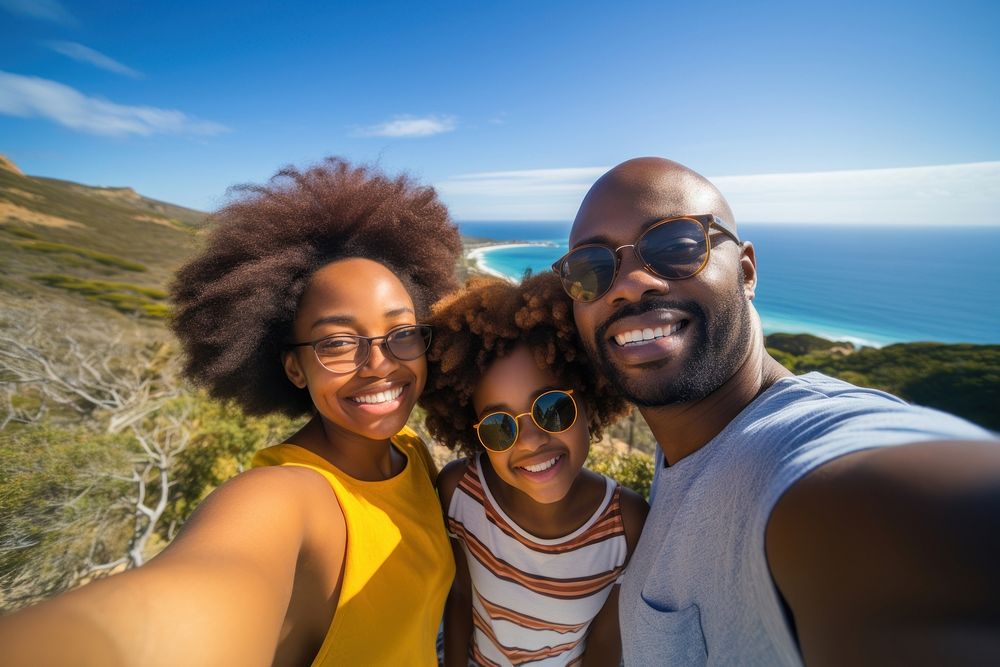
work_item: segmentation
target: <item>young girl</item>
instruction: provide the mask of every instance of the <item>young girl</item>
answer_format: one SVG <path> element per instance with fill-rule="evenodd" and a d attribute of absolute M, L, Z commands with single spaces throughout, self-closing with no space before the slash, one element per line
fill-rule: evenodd
<path fill-rule="evenodd" d="M 460 245 L 458 233 L 432 190 L 334 159 L 304 171 L 285 169 L 267 186 L 242 188 L 236 199 L 216 215 L 213 230 L 201 254 L 179 272 L 173 292 L 177 306 L 174 328 L 188 354 L 187 373 L 217 397 L 234 400 L 251 413 L 310 414 L 309 422 L 285 443 L 259 452 L 251 470 L 224 484 L 207 498 L 171 545 L 145 567 L 97 582 L 0 621 L 4 665 L 436 665 L 435 638 L 455 568 L 433 487 L 435 468 L 423 443 L 404 426 L 424 385 L 430 331 L 423 318 L 430 302 L 455 286 L 453 272 Z"/>
<path fill-rule="evenodd" d="M 543 274 L 516 285 L 497 279 L 478 278 L 434 307 L 435 341 L 429 354 L 431 365 L 428 388 L 422 399 L 430 431 L 443 442 L 470 455 L 447 466 L 439 476 L 438 489 L 452 538 L 458 572 L 445 615 L 445 664 L 516 665 L 527 662 L 540 665 L 619 665 L 621 651 L 617 612 L 618 582 L 639 536 L 648 506 L 638 494 L 584 468 L 591 439 L 626 407 L 593 372 L 574 329 L 571 304 L 555 275 Z"/>

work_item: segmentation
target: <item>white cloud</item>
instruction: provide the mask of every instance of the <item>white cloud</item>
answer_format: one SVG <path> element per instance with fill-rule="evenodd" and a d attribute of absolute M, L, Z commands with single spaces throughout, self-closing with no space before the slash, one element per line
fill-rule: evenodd
<path fill-rule="evenodd" d="M 450 132 L 456 128 L 457 122 L 453 116 L 429 116 L 423 117 L 399 116 L 391 120 L 377 125 L 362 128 L 358 132 L 358 136 L 387 137 L 425 137 Z"/>
<path fill-rule="evenodd" d="M 11 13 L 36 19 L 51 21 L 63 25 L 75 25 L 76 21 L 70 12 L 57 0 L 0 0 L 0 7 Z"/>
<path fill-rule="evenodd" d="M 456 176 L 435 185 L 457 219 L 466 220 L 572 220 L 583 196 L 595 180 L 606 171 L 606 166 L 512 171 L 484 172 Z"/>
<path fill-rule="evenodd" d="M 878 223 L 895 224 L 1000 224 L 1000 162 L 972 163 L 918 167 L 720 177 L 711 179 L 727 197 L 738 219 L 746 221 Z"/>
<path fill-rule="evenodd" d="M 55 81 L 0 71 L 0 113 L 22 117 L 42 117 L 79 131 L 110 136 L 172 134 L 212 135 L 228 131 L 226 127 L 217 123 L 193 118 L 180 111 L 153 107 L 120 105 L 97 97 L 88 96 L 75 89 Z"/>
<path fill-rule="evenodd" d="M 102 69 L 134 78 L 141 78 L 142 74 L 106 55 L 79 43 L 63 41 L 44 42 L 45 46 L 56 52 L 69 58 L 95 66 Z"/>
<path fill-rule="evenodd" d="M 897 224 L 1000 224 L 1000 165 L 1000 161 L 923 167 L 710 177 L 728 199 L 738 220 L 783 223 L 819 223 L 823 222 Z M 457 219 L 468 220 L 572 220 L 584 195 L 592 184 L 609 167 L 586 167 L 478 173 L 457 176 L 435 184 Z"/>

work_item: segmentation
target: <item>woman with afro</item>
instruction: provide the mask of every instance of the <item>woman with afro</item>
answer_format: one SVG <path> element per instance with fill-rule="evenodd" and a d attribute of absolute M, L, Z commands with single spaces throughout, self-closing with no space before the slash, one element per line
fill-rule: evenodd
<path fill-rule="evenodd" d="M 433 486 L 436 471 L 425 445 L 405 425 L 427 378 L 425 354 L 431 335 L 425 319 L 430 303 L 454 288 L 455 262 L 461 247 L 458 232 L 432 189 L 333 159 L 306 170 L 283 169 L 267 185 L 239 187 L 234 200 L 214 215 L 213 228 L 201 253 L 178 272 L 172 293 L 176 306 L 173 326 L 187 354 L 186 373 L 216 397 L 235 401 L 251 414 L 274 412 L 311 416 L 305 426 L 285 442 L 257 453 L 252 469 L 225 483 L 205 500 L 172 544 L 145 567 L 97 582 L 9 618 L 1 625 L 6 664 L 143 665 L 436 665 L 435 639 L 455 567 Z M 66 641 L 51 642 L 54 627 Z"/>
<path fill-rule="evenodd" d="M 571 303 L 555 274 L 542 274 L 515 285 L 499 279 L 475 278 L 462 290 L 438 302 L 429 321 L 435 328 L 428 387 L 420 401 L 427 411 L 427 426 L 435 437 L 468 457 L 449 463 L 438 478 L 438 488 L 455 554 L 457 573 L 445 614 L 445 665 L 516 665 L 528 662 L 549 665 L 619 665 L 621 654 L 617 612 L 618 583 L 637 540 L 648 508 L 641 496 L 583 467 L 592 437 L 624 410 L 625 404 L 591 368 L 573 323 Z"/>

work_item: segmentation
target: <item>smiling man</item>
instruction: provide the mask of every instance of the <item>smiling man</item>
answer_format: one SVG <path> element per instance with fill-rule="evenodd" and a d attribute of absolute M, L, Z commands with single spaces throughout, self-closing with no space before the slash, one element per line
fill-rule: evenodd
<path fill-rule="evenodd" d="M 595 363 L 641 411 L 660 446 L 651 512 L 623 585 L 619 607 L 626 664 L 855 665 L 859 664 L 978 663 L 1000 661 L 1000 447 L 992 434 L 953 416 L 908 404 L 883 392 L 857 387 L 817 373 L 794 377 L 765 351 L 760 322 L 752 303 L 758 278 L 754 246 L 740 238 L 729 205 L 711 182 L 676 162 L 642 157 L 618 165 L 599 179 L 583 201 L 571 233 L 569 253 L 554 265 L 574 303 L 576 324 Z"/>

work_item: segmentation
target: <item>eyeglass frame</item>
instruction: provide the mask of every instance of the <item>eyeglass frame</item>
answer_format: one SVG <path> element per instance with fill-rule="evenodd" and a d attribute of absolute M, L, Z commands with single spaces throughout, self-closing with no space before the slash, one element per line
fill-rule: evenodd
<path fill-rule="evenodd" d="M 711 226 L 715 226 L 738 244 L 742 243 L 733 225 L 714 214 L 704 214 L 700 215 L 685 215 L 668 217 L 656 221 L 643 230 L 633 243 L 623 245 L 613 249 L 608 245 L 600 243 L 582 244 L 571 249 L 551 265 L 551 270 L 558 275 L 564 290 L 573 300 L 583 303 L 591 303 L 603 297 L 614 285 L 622 263 L 621 252 L 624 248 L 631 247 L 636 258 L 647 272 L 664 280 L 684 280 L 694 277 L 703 270 L 710 260 L 712 247 L 711 236 Z M 682 220 L 691 220 L 699 223 L 704 231 L 706 243 L 706 253 L 702 264 L 692 274 L 680 278 L 664 276 L 652 268 L 640 255 L 637 246 L 644 236 L 656 228 Z M 566 286 L 562 274 L 562 266 L 571 254 L 588 247 L 599 247 L 611 251 L 614 258 L 614 271 L 607 288 L 600 294 L 589 300 L 576 299 Z"/>
<path fill-rule="evenodd" d="M 506 452 L 516 444 L 520 434 L 519 418 L 530 415 L 535 426 L 546 433 L 555 435 L 566 432 L 575 426 L 580 414 L 579 406 L 573 396 L 574 390 L 570 389 L 552 389 L 539 394 L 532 402 L 529 411 L 515 415 L 503 410 L 495 410 L 482 417 L 473 427 L 476 431 L 479 442 L 488 452 L 501 453 Z M 574 418 L 570 425 L 559 431 L 551 431 L 541 426 L 535 419 L 533 413 L 534 408 L 539 399 L 553 393 L 563 393 L 569 397 L 574 407 Z M 483 422 L 491 416 L 501 414 L 512 417 L 515 427 L 515 433 L 510 445 L 500 450 L 490 448 L 483 441 L 478 429 Z"/>
<path fill-rule="evenodd" d="M 284 347 L 288 350 L 304 346 L 311 346 L 313 350 L 317 360 L 324 369 L 332 373 L 341 375 L 354 372 L 361 368 L 368 362 L 372 349 L 378 340 L 379 344 L 387 354 L 397 361 L 413 361 L 425 355 L 430 346 L 433 334 L 433 326 L 425 324 L 406 324 L 394 327 L 385 334 L 380 336 L 366 336 L 355 334 L 341 333 L 333 334 L 310 341 L 295 343 L 286 343 Z M 338 337 L 355 339 L 359 344 L 362 340 L 366 341 L 368 348 L 363 360 L 351 370 L 345 371 L 336 371 L 331 369 L 322 361 L 316 348 L 319 343 Z M 410 328 L 414 329 L 419 332 L 426 331 L 426 344 L 423 351 L 418 355 L 410 359 L 403 358 L 394 353 L 387 343 L 387 339 L 395 333 Z"/>

